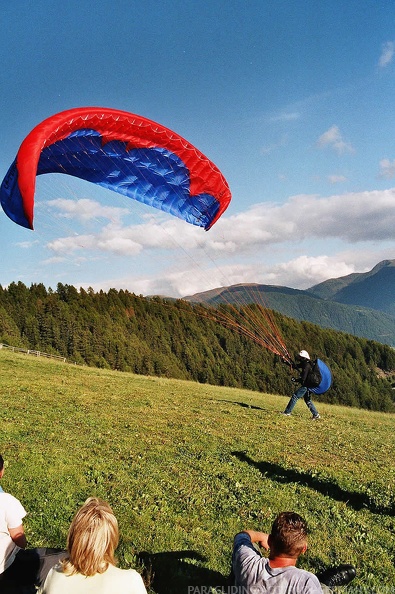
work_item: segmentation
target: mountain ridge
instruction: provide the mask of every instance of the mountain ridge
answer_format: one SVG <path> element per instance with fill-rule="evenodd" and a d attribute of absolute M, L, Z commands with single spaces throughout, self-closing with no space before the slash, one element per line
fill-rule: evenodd
<path fill-rule="evenodd" d="M 395 260 L 384 260 L 365 273 L 357 273 L 336 279 L 330 279 L 312 287 L 307 291 L 316 296 L 345 304 L 357 305 L 377 310 L 395 316 Z"/>
<path fill-rule="evenodd" d="M 253 283 L 232 285 L 228 287 L 220 287 L 204 292 L 184 297 L 187 302 L 202 302 L 212 305 L 223 303 L 239 305 L 255 302 L 292 318 L 311 322 L 322 327 L 341 331 L 395 346 L 395 260 L 384 260 L 365 273 L 355 273 L 342 277 L 327 280 L 306 290 L 295 289 L 284 286 Z"/>

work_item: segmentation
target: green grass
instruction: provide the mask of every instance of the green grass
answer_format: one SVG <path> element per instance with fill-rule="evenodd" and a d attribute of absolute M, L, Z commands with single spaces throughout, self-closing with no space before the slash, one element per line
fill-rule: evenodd
<path fill-rule="evenodd" d="M 323 419 L 313 423 L 302 400 L 290 418 L 279 414 L 288 400 L 283 397 L 240 390 L 80 367 L 0 350 L 0 388 L 2 405 L 0 451 L 7 462 L 2 487 L 19 498 L 29 512 L 25 524 L 30 546 L 64 546 L 71 517 L 87 497 L 94 494 L 108 500 L 118 517 L 122 538 L 118 552 L 120 567 L 135 567 L 150 579 L 150 589 L 157 594 L 187 594 L 189 586 L 225 586 L 229 570 L 233 535 L 245 527 L 268 531 L 275 515 L 282 510 L 295 510 L 307 519 L 311 530 L 308 554 L 301 558 L 299 565 L 314 572 L 328 565 L 347 561 L 356 565 L 359 574 L 347 591 L 370 592 L 390 592 L 395 585 L 395 470 L 394 415 L 371 412 L 316 403 Z"/>

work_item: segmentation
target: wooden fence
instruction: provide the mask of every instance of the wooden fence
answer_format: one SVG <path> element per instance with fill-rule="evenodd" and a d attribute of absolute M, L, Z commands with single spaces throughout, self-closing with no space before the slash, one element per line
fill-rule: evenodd
<path fill-rule="evenodd" d="M 61 361 L 66 362 L 66 358 L 61 356 L 47 353 L 30 349 L 24 349 L 0 343 L 0 349 L 3 348 L 9 349 L 13 351 L 14 352 L 18 352 L 39 357 L 42 357 L 56 359 Z"/>

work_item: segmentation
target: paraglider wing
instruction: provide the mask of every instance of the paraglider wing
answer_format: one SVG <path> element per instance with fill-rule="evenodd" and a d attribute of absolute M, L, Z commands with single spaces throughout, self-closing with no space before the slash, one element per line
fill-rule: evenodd
<path fill-rule="evenodd" d="M 227 182 L 219 170 L 211 161 L 179 135 L 155 122 L 127 112 L 105 108 L 84 107 L 64 111 L 45 120 L 33 129 L 24 140 L 2 183 L 0 190 L 0 200 L 4 211 L 16 224 L 33 229 L 35 183 L 36 175 L 48 173 L 63 173 L 92 182 L 164 211 L 208 230 L 218 219 L 229 205 L 231 194 Z"/>
<path fill-rule="evenodd" d="M 321 374 L 321 381 L 318 386 L 313 388 L 309 388 L 309 391 L 318 395 L 325 393 L 330 387 L 332 382 L 332 375 L 330 369 L 327 364 L 324 363 L 321 359 L 317 359 L 317 363 Z"/>

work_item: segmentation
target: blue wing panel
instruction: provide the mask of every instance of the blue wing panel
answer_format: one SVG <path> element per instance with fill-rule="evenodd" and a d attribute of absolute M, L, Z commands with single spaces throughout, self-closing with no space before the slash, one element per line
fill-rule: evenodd
<path fill-rule="evenodd" d="M 53 172 L 75 176 L 97 184 L 169 213 L 195 225 L 207 228 L 217 214 L 220 206 L 216 198 L 209 194 L 190 195 L 190 181 L 189 172 L 182 160 L 176 155 L 166 149 L 158 147 L 150 148 L 136 148 L 126 151 L 126 143 L 121 141 L 113 141 L 103 144 L 101 136 L 97 131 L 83 129 L 75 132 L 66 138 L 43 149 L 38 164 L 37 175 Z"/>
<path fill-rule="evenodd" d="M 16 160 L 13 161 L 1 185 L 0 192 L 0 199 L 3 210 L 11 220 L 20 225 L 27 228 L 31 228 L 24 212 L 22 197 L 18 185 L 18 173 L 16 165 Z"/>

